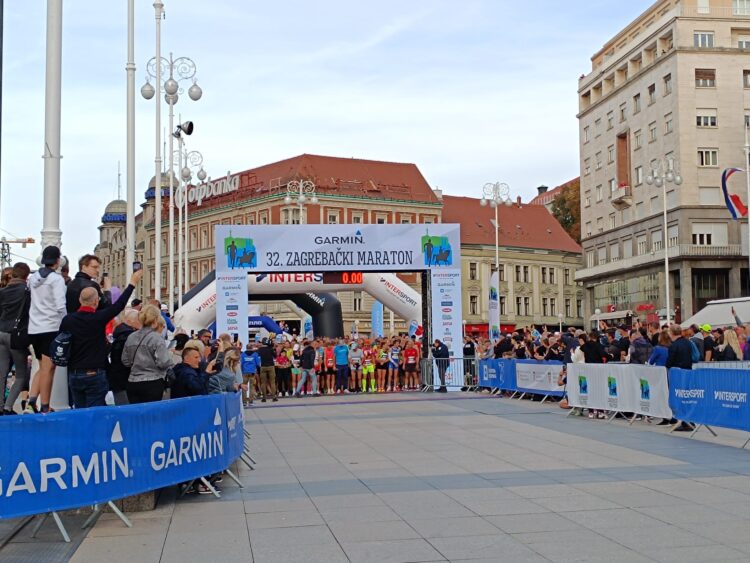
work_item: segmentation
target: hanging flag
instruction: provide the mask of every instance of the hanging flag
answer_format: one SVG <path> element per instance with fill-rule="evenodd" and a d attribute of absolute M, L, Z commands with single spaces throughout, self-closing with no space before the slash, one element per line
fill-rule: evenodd
<path fill-rule="evenodd" d="M 736 220 L 740 217 L 746 217 L 748 213 L 748 209 L 741 201 L 738 195 L 733 194 L 729 194 L 727 186 L 729 180 L 732 175 L 737 172 L 743 172 L 743 169 L 733 168 L 728 168 L 722 174 L 722 187 L 725 203 L 731 214 L 734 220 Z"/>

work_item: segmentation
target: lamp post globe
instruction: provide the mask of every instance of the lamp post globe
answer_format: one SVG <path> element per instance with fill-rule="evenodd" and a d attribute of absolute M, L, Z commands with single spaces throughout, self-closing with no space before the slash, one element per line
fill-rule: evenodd
<path fill-rule="evenodd" d="M 186 166 L 182 168 L 181 172 L 181 176 L 184 181 L 189 181 L 192 175 L 189 167 Z"/>
<path fill-rule="evenodd" d="M 144 99 L 149 100 L 153 98 L 155 94 L 155 90 L 148 80 L 141 88 L 141 94 Z"/>
<path fill-rule="evenodd" d="M 198 101 L 202 96 L 202 89 L 196 84 L 198 83 L 194 83 L 188 90 L 188 94 L 191 100 L 196 101 Z"/>
<path fill-rule="evenodd" d="M 207 174 L 205 170 L 202 168 L 198 171 L 197 176 L 197 177 L 202 183 L 207 178 Z"/>

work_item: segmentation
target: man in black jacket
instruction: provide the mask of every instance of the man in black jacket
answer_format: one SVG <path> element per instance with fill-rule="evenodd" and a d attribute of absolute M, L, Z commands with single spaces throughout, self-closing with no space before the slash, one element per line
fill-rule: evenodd
<path fill-rule="evenodd" d="M 445 376 L 448 366 L 450 354 L 446 345 L 438 339 L 435 339 L 433 346 L 432 355 L 435 359 L 435 363 L 437 368 L 440 381 L 440 387 L 435 391 L 441 393 L 447 393 L 445 378 Z"/>
<path fill-rule="evenodd" d="M 66 293 L 66 307 L 68 313 L 76 312 L 80 306 L 79 297 L 82 290 L 87 287 L 91 287 L 95 288 L 99 296 L 99 301 L 98 310 L 103 309 L 111 304 L 111 291 L 110 293 L 111 282 L 108 277 L 103 277 L 104 292 L 96 280 L 99 278 L 100 262 L 98 257 L 88 253 L 79 259 L 79 270 L 74 279 L 67 284 Z"/>
<path fill-rule="evenodd" d="M 275 357 L 273 345 L 273 342 L 264 338 L 263 345 L 258 348 L 257 353 L 261 360 L 260 373 L 260 392 L 262 397 L 261 402 L 266 402 L 266 397 L 270 394 L 273 403 L 278 401 L 278 395 L 276 383 Z"/>
<path fill-rule="evenodd" d="M 113 340 L 110 352 L 110 362 L 107 372 L 107 376 L 109 387 L 113 394 L 116 405 L 124 405 L 129 403 L 127 397 L 126 389 L 131 367 L 124 365 L 121 360 L 125 343 L 130 335 L 141 328 L 138 311 L 134 309 L 125 309 L 121 316 L 122 321 L 115 329 L 113 333 Z"/>
<path fill-rule="evenodd" d="M 297 387 L 295 391 L 294 396 L 298 398 L 301 396 L 301 390 L 303 389 L 308 378 L 311 380 L 311 389 L 314 396 L 319 396 L 318 387 L 317 374 L 315 370 L 316 350 L 306 338 L 303 342 L 303 349 L 300 356 L 300 366 L 302 373 Z"/>
<path fill-rule="evenodd" d="M 204 395 L 208 395 L 208 381 L 210 376 L 205 371 L 201 370 L 201 354 L 196 348 L 187 348 L 182 350 L 182 362 L 174 367 L 174 371 L 175 379 L 171 389 L 171 399 L 186 397 Z"/>
<path fill-rule="evenodd" d="M 28 266 L 24 263 L 16 263 L 12 269 L 11 278 L 7 286 L 0 290 L 0 389 L 4 390 L 11 363 L 15 366 L 15 379 L 9 395 L 5 401 L 1 414 L 14 414 L 13 406 L 24 386 L 28 389 L 29 375 L 27 362 L 28 350 L 11 349 L 11 333 L 15 328 L 25 330 L 28 326 L 30 300 L 27 296 L 28 292 L 26 281 L 30 271 Z M 4 402 L 0 400 L 0 407 Z M 15 326 L 18 318 L 18 327 Z"/>
<path fill-rule="evenodd" d="M 109 388 L 106 371 L 107 365 L 107 343 L 105 337 L 105 326 L 124 309 L 136 285 L 143 277 L 143 269 L 133 273 L 129 284 L 116 303 L 98 311 L 99 295 L 95 288 L 91 287 L 84 288 L 79 295 L 80 307 L 75 313 L 70 313 L 64 317 L 60 326 L 60 332 L 69 332 L 72 336 L 70 355 L 68 366 L 68 379 L 75 408 L 86 408 L 96 406 L 105 406 L 105 398 Z"/>
<path fill-rule="evenodd" d="M 673 343 L 669 346 L 666 366 L 667 370 L 673 368 L 692 369 L 692 347 L 689 341 L 683 337 L 681 325 L 676 324 L 672 324 L 669 329 L 670 337 Z M 695 428 L 683 421 L 680 425 L 674 428 L 675 431 L 691 431 Z M 666 424 L 676 424 L 678 420 L 672 419 Z M 659 424 L 665 424 L 664 420 Z"/>

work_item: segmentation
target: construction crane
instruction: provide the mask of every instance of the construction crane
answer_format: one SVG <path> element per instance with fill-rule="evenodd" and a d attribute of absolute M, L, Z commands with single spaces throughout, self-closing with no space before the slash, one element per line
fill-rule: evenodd
<path fill-rule="evenodd" d="M 35 240 L 30 237 L 23 239 L 13 239 L 9 240 L 4 237 L 0 238 L 0 267 L 4 268 L 12 265 L 11 251 L 10 250 L 12 244 L 20 244 L 22 248 L 26 248 L 27 244 L 34 244 Z"/>

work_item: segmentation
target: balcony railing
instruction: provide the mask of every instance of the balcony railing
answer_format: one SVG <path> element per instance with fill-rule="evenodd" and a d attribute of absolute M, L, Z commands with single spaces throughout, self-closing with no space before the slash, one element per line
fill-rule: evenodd
<path fill-rule="evenodd" d="M 632 190 L 631 186 L 627 185 L 622 185 L 613 191 L 611 203 L 615 209 L 620 210 L 630 207 L 633 203 Z"/>
<path fill-rule="evenodd" d="M 580 270 L 576 271 L 576 280 L 579 281 L 590 278 L 624 271 L 643 266 L 664 261 L 664 249 L 652 251 L 645 254 L 620 259 Z M 686 244 L 682 244 L 668 248 L 670 259 L 707 257 L 716 258 L 729 258 L 747 256 L 747 251 L 742 250 L 742 245 L 730 245 L 710 246 Z"/>

